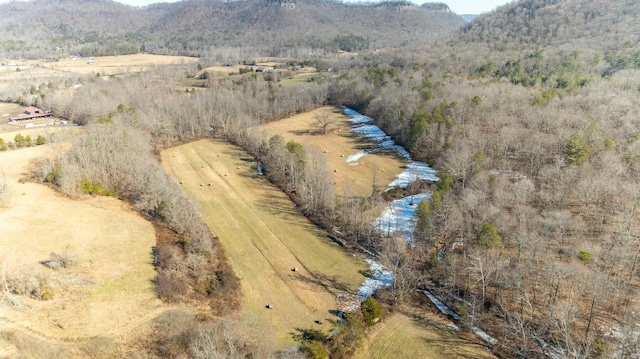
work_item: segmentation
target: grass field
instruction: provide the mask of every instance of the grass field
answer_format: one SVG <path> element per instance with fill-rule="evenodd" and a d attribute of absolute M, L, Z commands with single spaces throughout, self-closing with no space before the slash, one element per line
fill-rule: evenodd
<path fill-rule="evenodd" d="M 89 64 L 86 57 L 75 60 L 67 59 L 55 62 L 41 62 L 38 66 L 48 69 L 67 72 L 83 74 L 90 74 L 99 73 L 102 75 L 114 75 L 148 70 L 152 65 L 167 65 L 197 62 L 198 58 L 179 56 L 171 56 L 147 54 L 134 54 L 130 55 L 112 56 L 95 57 L 95 63 Z"/>
<path fill-rule="evenodd" d="M 413 309 L 408 312 L 395 314 L 385 319 L 380 328 L 376 328 L 372 336 L 368 338 L 367 343 L 362 350 L 357 353 L 354 359 L 416 358 L 425 359 L 456 358 L 494 358 L 482 345 L 473 343 L 461 338 L 459 334 L 446 327 L 444 321 L 434 314 L 425 310 Z"/>
<path fill-rule="evenodd" d="M 45 185 L 18 181 L 27 174 L 31 161 L 50 155 L 53 149 L 50 145 L 0 152 L 0 184 L 7 183 L 8 195 L 0 204 L 0 275 L 45 282 L 53 288 L 53 299 L 43 301 L 20 295 L 12 295 L 22 306 L 13 306 L 4 301 L 0 302 L 0 357 L 8 356 L 18 351 L 30 358 L 29 347 L 36 348 L 46 344 L 63 347 L 81 345 L 97 336 L 116 342 L 128 341 L 139 332 L 150 328 L 152 318 L 170 308 L 158 299 L 152 283 L 155 273 L 152 263 L 151 248 L 155 243 L 155 233 L 152 225 L 128 208 L 126 204 L 113 198 L 99 197 L 74 200 L 61 195 Z M 40 263 L 49 259 L 52 252 L 73 253 L 78 259 L 73 267 L 55 270 L 46 267 Z"/>
<path fill-rule="evenodd" d="M 347 158 L 371 147 L 371 143 L 363 141 L 349 131 L 351 125 L 347 116 L 343 115 L 340 108 L 326 106 L 309 112 L 297 115 L 261 126 L 261 129 L 270 134 L 278 134 L 284 137 L 287 141 L 291 140 L 317 149 L 323 152 L 336 185 L 336 194 L 340 196 L 345 194 L 365 197 L 371 195 L 374 182 L 377 189 L 385 189 L 402 171 L 403 162 L 391 154 L 369 154 L 354 162 L 348 163 Z M 333 122 L 327 127 L 327 134 L 321 134 L 318 127 L 314 127 L 315 118 L 323 112 L 329 114 Z"/>
<path fill-rule="evenodd" d="M 292 202 L 278 189 L 270 184 L 256 172 L 256 164 L 248 155 L 236 147 L 226 143 L 209 140 L 203 140 L 162 151 L 162 160 L 166 170 L 181 182 L 185 190 L 195 202 L 205 221 L 219 238 L 235 271 L 241 280 L 244 297 L 242 316 L 263 324 L 270 336 L 275 338 L 274 346 L 282 348 L 295 344 L 291 337 L 296 328 L 306 328 L 329 329 L 328 319 L 334 318 L 330 311 L 336 309 L 335 294 L 357 289 L 365 278 L 362 274 L 368 267 L 363 259 L 348 253 L 330 240 L 304 217 L 298 214 Z M 314 320 L 322 320 L 323 325 L 315 324 Z M 273 309 L 266 309 L 267 304 L 273 305 Z"/>

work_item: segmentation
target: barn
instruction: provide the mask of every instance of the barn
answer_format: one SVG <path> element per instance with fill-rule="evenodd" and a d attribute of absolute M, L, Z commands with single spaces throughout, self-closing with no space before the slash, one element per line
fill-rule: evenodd
<path fill-rule="evenodd" d="M 24 111 L 23 115 L 17 117 L 9 118 L 9 122 L 16 122 L 29 120 L 41 118 L 47 118 L 53 116 L 52 112 L 48 112 L 44 111 L 37 107 L 33 106 L 28 106 Z"/>

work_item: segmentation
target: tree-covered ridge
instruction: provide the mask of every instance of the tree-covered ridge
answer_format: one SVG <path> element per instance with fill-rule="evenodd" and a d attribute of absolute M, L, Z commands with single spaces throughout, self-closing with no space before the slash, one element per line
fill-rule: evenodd
<path fill-rule="evenodd" d="M 637 21 L 640 10 L 640 3 L 632 0 L 615 0 L 611 1 L 599 0 L 520 0 L 500 7 L 493 12 L 479 16 L 472 22 L 464 26 L 460 32 L 463 40 L 467 42 L 482 42 L 495 49 L 508 48 L 517 49 L 534 46 L 538 47 L 570 45 L 603 51 L 616 50 L 625 47 L 633 47 L 637 45 L 637 35 L 640 26 Z"/>
<path fill-rule="evenodd" d="M 400 44 L 423 43 L 428 40 L 440 37 L 462 25 L 464 21 L 456 14 L 438 12 L 430 7 L 419 7 L 409 2 L 399 2 L 351 4 L 329 1 L 311 0 L 279 3 L 275 7 L 273 1 L 253 0 L 228 2 L 195 0 L 160 4 L 139 8 L 127 6 L 108 0 L 97 0 L 86 2 L 75 0 L 13 2 L 1 5 L 0 37 L 14 40 L 0 42 L 0 51 L 10 56 L 45 56 L 49 58 L 69 53 L 91 56 L 144 52 L 205 56 L 215 52 L 228 52 L 227 58 L 238 57 L 249 49 L 262 56 L 307 56 L 311 53 L 329 53 L 337 51 L 335 38 L 352 36 L 364 39 L 365 47 L 359 46 L 355 50 L 395 47 Z M 397 11 L 399 7 L 410 7 L 412 11 Z"/>

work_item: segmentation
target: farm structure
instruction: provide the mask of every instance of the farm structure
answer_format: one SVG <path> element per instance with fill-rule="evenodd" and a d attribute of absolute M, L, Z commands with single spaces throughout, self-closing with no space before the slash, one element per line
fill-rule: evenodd
<path fill-rule="evenodd" d="M 34 106 L 28 106 L 25 110 L 23 115 L 16 117 L 9 118 L 9 123 L 16 122 L 24 121 L 42 118 L 48 118 L 53 116 L 53 113 L 44 111 Z"/>

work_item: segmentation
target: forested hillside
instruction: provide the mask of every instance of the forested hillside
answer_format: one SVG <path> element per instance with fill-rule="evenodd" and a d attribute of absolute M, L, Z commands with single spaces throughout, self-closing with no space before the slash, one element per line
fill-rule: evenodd
<path fill-rule="evenodd" d="M 383 55 L 361 64 L 361 69 L 336 81 L 330 91 L 330 101 L 362 109 L 409 149 L 416 158 L 428 161 L 442 172 L 431 200 L 421 208 L 415 235 L 418 246 L 399 255 L 397 249 L 380 248 L 395 264 L 395 274 L 410 283 L 417 278 L 431 282 L 469 322 L 487 326 L 503 336 L 502 348 L 508 356 L 528 358 L 551 354 L 561 357 L 592 357 L 614 355 L 627 358 L 638 352 L 637 311 L 639 242 L 638 209 L 640 188 L 638 162 L 640 124 L 637 25 L 632 21 L 640 5 L 630 1 L 528 1 L 513 2 L 494 13 L 482 15 L 449 39 L 446 46 L 434 46 L 420 55 Z"/>
<path fill-rule="evenodd" d="M 267 0 L 225 1 L 193 0 L 156 4 L 140 8 L 127 6 L 110 0 L 60 0 L 54 1 L 37 0 L 0 4 L 0 39 L 0 51 L 9 56 L 35 56 L 53 58 L 69 53 L 90 56 L 144 52 L 167 54 L 205 56 L 217 55 L 227 59 L 237 59 L 243 56 L 297 56 L 312 57 L 341 50 L 350 51 L 395 47 L 425 42 L 440 37 L 462 25 L 464 21 L 441 4 L 419 6 L 403 1 L 395 2 L 355 4 L 318 0 L 285 1 Z"/>
<path fill-rule="evenodd" d="M 637 35 L 639 27 L 637 20 L 640 10 L 634 0 L 593 1 L 571 0 L 528 0 L 520 1 L 500 7 L 493 12 L 479 16 L 472 22 L 463 27 L 461 39 L 469 43 L 482 42 L 494 49 L 512 48 L 510 49 L 566 45 L 603 51 L 618 50 L 622 48 L 633 48 L 637 46 Z"/>

